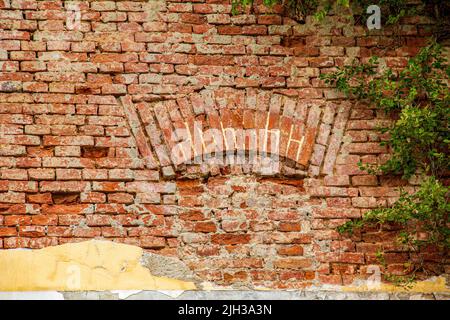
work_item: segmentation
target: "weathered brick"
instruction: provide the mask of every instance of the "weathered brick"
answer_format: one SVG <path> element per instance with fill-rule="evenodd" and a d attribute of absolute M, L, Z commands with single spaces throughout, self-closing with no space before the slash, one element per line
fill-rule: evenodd
<path fill-rule="evenodd" d="M 181 257 L 200 279 L 219 285 L 236 284 L 243 287 L 262 286 L 274 289 L 303 289 L 310 284 L 350 284 L 366 272 L 368 265 L 378 263 L 375 254 L 382 249 L 389 250 L 387 271 L 399 272 L 408 254 L 394 243 L 398 227 L 373 228 L 348 236 L 339 234 L 335 228 L 352 219 L 359 218 L 371 209 L 392 205 L 400 194 L 400 187 L 411 193 L 417 189 L 417 181 L 371 175 L 359 168 L 358 163 L 377 164 L 389 159 L 388 148 L 380 145 L 389 135 L 377 133 L 377 128 L 390 126 L 393 119 L 363 102 L 350 100 L 318 77 L 358 59 L 364 62 L 372 55 L 378 55 L 383 63 L 397 72 L 427 43 L 431 20 L 425 17 L 404 17 L 399 22 L 395 37 L 389 28 L 382 34 L 368 35 L 364 26 L 343 26 L 336 15 L 328 16 L 329 24 L 313 24 L 309 16 L 303 25 L 285 16 L 280 3 L 268 9 L 259 2 L 237 14 L 232 14 L 232 4 L 215 0 L 177 1 L 78 1 L 82 15 L 81 23 L 72 27 L 64 9 L 74 4 L 57 1 L 11 0 L 0 4 L 0 92 L 0 248 L 37 248 L 98 238 L 137 246 L 162 255 Z M 264 151 L 274 145 L 275 166 L 261 161 L 238 163 L 229 153 L 224 164 L 206 164 L 202 156 L 208 142 L 227 142 L 220 150 Z M 171 151 L 182 141 L 183 164 L 176 162 Z M 256 144 L 241 132 L 262 129 Z M 194 143 L 194 121 L 202 124 L 202 139 Z M 434 252 L 426 253 L 426 264 L 438 263 Z M 205 131 L 217 128 L 218 138 L 205 137 Z M 385 51 L 381 47 L 399 41 L 401 46 Z M 269 130 L 280 133 L 279 146 Z M 193 157 L 198 163 L 187 163 Z"/>
<path fill-rule="evenodd" d="M 211 237 L 211 241 L 214 243 L 219 244 L 245 244 L 249 242 L 251 238 L 251 236 L 247 234 L 216 234 Z"/>
<path fill-rule="evenodd" d="M 307 268 L 311 267 L 312 263 L 311 259 L 305 258 L 285 258 L 283 259 L 279 259 L 274 261 L 274 266 L 279 269 L 300 269 Z"/>

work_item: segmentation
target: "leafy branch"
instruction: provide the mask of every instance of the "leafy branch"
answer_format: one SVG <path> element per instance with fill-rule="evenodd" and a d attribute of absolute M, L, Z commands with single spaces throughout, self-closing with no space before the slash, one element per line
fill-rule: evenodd
<path fill-rule="evenodd" d="M 388 134 L 389 138 L 381 143 L 388 146 L 392 151 L 392 156 L 387 162 L 378 167 L 379 172 L 383 173 L 400 174 L 405 178 L 409 178 L 416 173 L 420 174 L 440 176 L 450 169 L 450 155 L 449 151 L 450 135 L 449 125 L 450 111 L 450 91 L 447 82 L 450 75 L 450 69 L 443 54 L 441 45 L 434 42 L 421 50 L 418 55 L 410 59 L 406 68 L 400 71 L 389 69 L 379 72 L 379 61 L 378 57 L 373 57 L 366 63 L 361 64 L 357 63 L 341 68 L 332 73 L 320 75 L 327 84 L 335 85 L 338 90 L 353 98 L 366 101 L 387 113 L 395 115 L 399 118 L 389 127 L 379 128 L 380 133 Z M 375 172 L 373 168 L 363 167 L 369 169 Z"/>
<path fill-rule="evenodd" d="M 372 0 L 262 0 L 263 4 L 270 8 L 277 4 L 282 5 L 286 14 L 293 19 L 301 23 L 305 21 L 306 16 L 311 15 L 319 21 L 323 20 L 330 13 L 338 12 L 342 10 L 350 12 L 356 22 L 361 20 L 365 21 L 368 17 L 366 10 L 370 5 L 374 4 Z M 418 4 L 416 3 L 412 4 L 407 0 L 379 0 L 376 4 L 381 7 L 383 24 L 388 25 L 392 25 L 398 23 L 401 18 L 406 16 L 419 15 L 431 17 L 436 21 L 434 32 L 439 41 L 448 38 L 450 33 L 450 25 L 449 21 L 450 9 L 450 2 L 438 0 L 423 0 Z M 239 14 L 244 9 L 251 8 L 254 4 L 255 0 L 231 0 L 233 14 Z"/>
<path fill-rule="evenodd" d="M 372 174 L 401 174 L 404 179 L 417 174 L 423 181 L 415 194 L 409 194 L 402 190 L 399 198 L 392 207 L 370 210 L 360 219 L 350 221 L 336 228 L 341 233 L 353 233 L 355 229 L 361 229 L 367 226 L 382 226 L 388 224 L 400 225 L 402 229 L 398 236 L 398 243 L 419 254 L 423 248 L 434 247 L 444 254 L 450 249 L 450 222 L 449 218 L 450 206 L 448 202 L 450 188 L 442 183 L 439 179 L 449 174 L 450 156 L 449 150 L 450 134 L 449 126 L 450 112 L 450 92 L 449 85 L 450 69 L 444 55 L 442 47 L 434 41 L 428 46 L 424 48 L 414 57 L 409 60 L 407 65 L 403 70 L 382 69 L 378 57 L 373 57 L 366 63 L 357 63 L 339 68 L 334 72 L 320 76 L 328 84 L 335 85 L 338 90 L 345 93 L 351 98 L 365 101 L 370 105 L 396 117 L 390 126 L 379 128 L 380 132 L 388 135 L 388 139 L 380 143 L 390 148 L 391 156 L 384 164 L 368 166 L 359 166 Z M 385 278 L 396 283 L 410 283 L 415 277 L 416 271 L 424 271 L 422 258 L 412 269 L 412 276 L 401 277 L 387 274 Z"/>

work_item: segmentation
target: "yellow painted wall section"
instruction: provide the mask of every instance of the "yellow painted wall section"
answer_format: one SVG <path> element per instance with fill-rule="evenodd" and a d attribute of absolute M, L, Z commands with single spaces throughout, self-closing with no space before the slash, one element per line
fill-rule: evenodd
<path fill-rule="evenodd" d="M 106 241 L 91 240 L 85 242 L 68 244 L 36 250 L 25 250 L 21 249 L 9 250 L 0 250 L 0 291 L 39 291 L 54 290 L 58 291 L 109 290 L 196 290 L 195 283 L 162 277 L 153 276 L 148 269 L 139 264 L 144 250 L 138 247 Z"/>

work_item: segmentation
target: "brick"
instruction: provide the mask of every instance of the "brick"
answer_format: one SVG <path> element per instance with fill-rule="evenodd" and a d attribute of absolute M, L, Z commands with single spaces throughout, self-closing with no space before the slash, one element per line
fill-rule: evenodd
<path fill-rule="evenodd" d="M 28 172 L 30 179 L 37 180 L 54 180 L 55 178 L 55 173 L 54 169 L 47 169 L 41 168 L 37 168 L 35 169 L 29 169 Z"/>
<path fill-rule="evenodd" d="M 27 202 L 34 203 L 39 203 L 44 204 L 44 203 L 48 204 L 52 203 L 52 197 L 51 193 L 43 193 L 39 194 L 28 194 L 27 197 Z"/>
<path fill-rule="evenodd" d="M 361 214 L 359 209 L 347 208 L 329 208 L 325 209 L 314 209 L 314 214 L 316 218 L 360 218 Z"/>
<path fill-rule="evenodd" d="M 46 234 L 46 230 L 45 227 L 41 226 L 19 226 L 18 228 L 19 230 L 18 235 L 22 237 L 40 237 L 45 235 Z"/>
<path fill-rule="evenodd" d="M 44 145 L 51 146 L 59 145 L 63 145 L 82 146 L 80 145 L 87 146 L 94 145 L 94 141 L 93 137 L 87 136 L 58 136 L 60 137 L 54 136 L 45 136 L 44 139 Z"/>
<path fill-rule="evenodd" d="M 58 225 L 64 226 L 77 225 L 83 221 L 85 221 L 85 217 L 81 215 L 73 214 L 66 214 L 62 215 L 58 215 Z"/>
<path fill-rule="evenodd" d="M 56 215 L 37 215 L 32 217 L 31 216 L 32 224 L 35 225 L 42 226 L 57 225 L 58 221 L 58 216 Z"/>
<path fill-rule="evenodd" d="M 55 192 L 79 192 L 86 191 L 90 189 L 90 184 L 86 182 L 74 182 L 70 181 L 66 182 L 58 181 L 42 181 L 44 182 L 40 182 L 40 191 L 43 192 L 48 192 L 46 191 Z"/>
<path fill-rule="evenodd" d="M 114 193 L 112 194 L 108 194 L 108 202 L 111 203 L 132 203 L 134 202 L 134 198 L 133 195 L 125 193 Z"/>
<path fill-rule="evenodd" d="M 50 214 L 85 214 L 92 213 L 93 209 L 94 208 L 90 205 L 86 204 L 63 204 L 59 205 L 43 205 L 41 209 L 43 213 Z"/>
<path fill-rule="evenodd" d="M 37 187 L 37 183 L 32 181 L 15 181 L 1 180 L 0 183 L 0 191 L 4 191 L 23 192 L 36 192 L 38 188 Z"/>
<path fill-rule="evenodd" d="M 18 215 L 7 215 L 9 216 L 5 216 L 4 223 L 5 227 L 6 226 L 30 225 L 32 220 L 30 216 Z"/>
<path fill-rule="evenodd" d="M 330 186 L 347 186 L 350 184 L 350 180 L 349 176 L 345 176 L 347 175 L 343 176 L 326 176 L 324 179 L 324 181 L 325 185 Z M 352 179 L 354 178 L 356 177 L 352 177 Z"/>
<path fill-rule="evenodd" d="M 81 193 L 80 196 L 80 201 L 83 203 L 105 203 L 106 201 L 106 196 L 104 193 L 94 192 L 87 192 L 85 193 Z"/>
<path fill-rule="evenodd" d="M 46 69 L 46 63 L 42 61 L 24 61 L 20 63 L 20 67 L 21 71 L 27 71 L 32 72 L 41 71 L 45 71 Z"/>
<path fill-rule="evenodd" d="M 142 237 L 140 237 L 139 240 L 140 244 L 143 248 L 156 249 L 165 247 L 165 242 L 164 238 L 160 237 L 146 236 Z"/>
<path fill-rule="evenodd" d="M 378 181 L 376 176 L 370 175 L 367 175 L 363 176 L 353 176 L 352 179 L 352 185 L 357 186 L 374 186 L 378 185 Z"/>
<path fill-rule="evenodd" d="M 280 222 L 278 228 L 279 231 L 288 232 L 297 232 L 301 231 L 301 223 L 293 222 Z"/>
<path fill-rule="evenodd" d="M 216 232 L 217 229 L 215 224 L 212 222 L 199 222 L 195 224 L 194 229 L 195 232 L 203 232 L 205 233 Z"/>
<path fill-rule="evenodd" d="M 28 178 L 27 170 L 23 169 L 1 169 L 0 171 L 0 175 L 2 179 L 17 180 L 27 180 Z"/>
<path fill-rule="evenodd" d="M 380 146 L 380 144 L 378 143 L 352 143 L 346 147 L 349 153 L 362 154 L 369 154 L 376 153 L 374 154 L 381 153 L 387 153 L 387 148 L 384 146 Z"/>
<path fill-rule="evenodd" d="M 327 253 L 319 254 L 318 259 L 320 261 L 335 262 L 342 263 L 346 263 L 363 264 L 365 260 L 364 259 L 364 254 L 360 253 L 339 253 L 329 252 L 331 253 Z"/>
<path fill-rule="evenodd" d="M 59 180 L 81 180 L 81 170 L 79 169 L 56 169 L 56 179 Z"/>
<path fill-rule="evenodd" d="M 0 193 L 0 202 L 3 203 L 24 203 L 25 201 L 25 195 L 24 193 L 12 192 L 8 192 L 6 193 Z"/>
<path fill-rule="evenodd" d="M 60 157 L 70 157 L 74 156 L 75 157 L 79 157 L 81 154 L 80 147 L 78 146 L 56 146 L 54 150 L 55 154 L 55 156 Z"/>
<path fill-rule="evenodd" d="M 84 180 L 107 180 L 108 178 L 108 170 L 106 169 L 83 169 L 82 172 L 82 176 Z"/>
<path fill-rule="evenodd" d="M 357 208 L 375 208 L 383 205 L 384 204 L 382 200 L 376 201 L 378 200 L 374 197 L 354 197 L 356 198 L 352 198 L 351 202 L 354 207 Z"/>
<path fill-rule="evenodd" d="M 3 237 L 8 237 L 15 236 L 17 235 L 17 231 L 16 228 L 8 227 L 0 227 L 0 236 Z"/>
<path fill-rule="evenodd" d="M 101 235 L 101 228 L 80 227 L 79 227 L 77 227 L 73 229 L 73 235 L 74 237 L 87 238 L 91 238 L 96 237 Z"/>
<path fill-rule="evenodd" d="M 245 231 L 247 228 L 247 224 L 248 223 L 237 220 L 223 220 L 221 224 L 222 229 L 227 232 L 241 231 Z"/>
<path fill-rule="evenodd" d="M 97 11 L 112 11 L 116 9 L 116 3 L 113 1 L 95 1 L 91 3 L 91 9 Z"/>
<path fill-rule="evenodd" d="M 279 269 L 298 269 L 309 268 L 312 264 L 312 263 L 311 259 L 305 258 L 286 258 L 284 259 L 278 259 L 274 261 L 274 266 Z"/>
<path fill-rule="evenodd" d="M 211 237 L 211 239 L 212 243 L 221 244 L 245 244 L 249 242 L 251 238 L 251 236 L 247 234 L 216 234 Z"/>
<path fill-rule="evenodd" d="M 301 246 L 289 246 L 285 247 L 280 247 L 277 251 L 277 253 L 280 255 L 293 256 L 299 256 L 303 255 L 303 247 Z"/>

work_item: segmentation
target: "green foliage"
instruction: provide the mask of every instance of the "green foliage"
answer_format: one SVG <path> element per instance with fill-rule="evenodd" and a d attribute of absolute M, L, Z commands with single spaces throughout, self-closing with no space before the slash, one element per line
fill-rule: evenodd
<path fill-rule="evenodd" d="M 297 0 L 263 0 L 263 4 L 269 7 L 271 7 L 276 4 L 282 4 L 286 8 L 288 12 L 298 15 L 299 11 L 304 15 L 312 14 L 317 20 L 322 20 L 334 8 L 351 8 L 355 12 L 362 12 L 363 17 L 365 14 L 365 9 L 374 2 L 370 0 Z M 384 11 L 387 17 L 386 23 L 391 24 L 396 23 L 400 18 L 408 13 L 413 13 L 418 9 L 415 7 L 409 9 L 407 0 L 379 0 L 376 4 L 380 6 Z M 252 6 L 254 4 L 254 0 L 232 0 L 232 14 L 238 14 L 241 8 Z"/>
<path fill-rule="evenodd" d="M 248 7 L 253 5 L 254 1 L 255 0 L 232 0 L 232 14 L 234 14 L 235 15 L 240 13 L 239 9 L 242 8 Z M 269 7 L 271 7 L 276 4 L 280 2 L 279 0 L 263 0 L 263 4 Z"/>
<path fill-rule="evenodd" d="M 310 14 L 314 14 L 316 17 L 323 16 L 323 17 L 327 15 L 331 7 L 332 1 L 326 1 L 324 9 L 318 10 L 320 0 L 263 0 L 263 4 L 267 6 L 267 7 L 271 7 L 276 4 L 282 4 L 286 9 L 289 14 L 294 17 L 303 16 Z M 241 9 L 252 6 L 254 4 L 254 0 L 232 0 L 232 14 L 240 14 Z M 340 0 L 337 2 L 347 1 L 349 0 Z"/>
<path fill-rule="evenodd" d="M 412 286 L 416 277 L 416 276 L 415 272 L 412 272 L 409 276 L 408 274 L 404 275 L 384 274 L 386 280 L 394 284 L 395 285 L 404 287 L 409 290 Z M 388 266 L 383 252 L 379 251 L 376 252 L 376 257 L 379 263 L 385 268 L 389 267 Z M 409 262 L 404 264 L 405 271 L 409 270 L 411 266 L 411 262 L 410 264 Z"/>
<path fill-rule="evenodd" d="M 391 208 L 380 208 L 370 211 L 361 219 L 347 222 L 337 228 L 338 232 L 343 233 L 352 234 L 355 230 L 367 226 L 382 226 L 388 224 L 395 224 L 401 226 L 403 230 L 398 234 L 397 243 L 414 252 L 420 253 L 421 249 L 431 246 L 437 247 L 439 251 L 445 253 L 450 249 L 450 230 L 449 226 L 450 222 L 449 218 L 450 206 L 448 199 L 450 188 L 443 185 L 433 177 L 428 177 L 421 185 L 418 191 L 414 194 L 409 194 L 403 191 L 398 201 Z M 423 271 L 424 267 L 421 261 L 413 263 L 411 261 L 404 264 L 404 275 L 385 274 L 385 279 L 393 284 L 408 287 L 416 280 L 416 271 Z M 382 266 L 387 268 L 387 264 L 384 257 L 384 253 L 380 251 L 376 255 L 377 259 Z"/>
<path fill-rule="evenodd" d="M 358 0 L 353 2 L 353 9 L 356 11 L 361 8 L 364 9 L 373 4 L 379 5 L 382 9 L 383 17 L 387 17 L 385 24 L 393 24 L 397 23 L 400 18 L 408 14 L 413 14 L 417 9 L 417 7 L 409 8 L 407 0 L 380 0 L 375 3 L 371 0 Z M 365 9 L 362 13 L 362 17 L 366 17 Z"/>
<path fill-rule="evenodd" d="M 367 212 L 362 219 L 348 222 L 338 227 L 339 233 L 351 233 L 355 230 L 367 225 L 372 225 L 397 224 L 402 226 L 403 228 L 398 237 L 399 243 L 414 249 L 418 250 L 429 245 L 435 245 L 442 248 L 450 249 L 450 230 L 448 226 L 449 222 L 450 205 L 448 202 L 448 195 L 450 188 L 442 185 L 435 177 L 427 177 L 420 186 L 419 190 L 412 195 L 402 191 L 398 200 L 391 208 L 378 208 Z"/>
<path fill-rule="evenodd" d="M 389 127 L 378 129 L 383 133 L 388 133 L 389 138 L 381 144 L 389 146 L 392 151 L 392 156 L 386 163 L 376 168 L 361 166 L 373 173 L 379 172 L 384 173 L 402 174 L 403 178 L 408 178 L 417 173 L 439 176 L 449 168 L 450 160 L 449 146 L 450 138 L 449 124 L 450 114 L 450 91 L 448 85 L 450 71 L 439 44 L 433 43 L 420 51 L 418 55 L 409 60 L 407 67 L 399 72 L 391 69 L 386 69 L 380 75 L 377 71 L 379 64 L 378 58 L 373 57 L 365 64 L 356 64 L 340 68 L 335 72 L 320 76 L 326 83 L 335 85 L 338 90 L 352 97 L 367 101 L 386 112 L 398 115 L 398 119 Z"/>
<path fill-rule="evenodd" d="M 396 117 L 391 126 L 379 128 L 380 132 L 388 134 L 388 138 L 380 144 L 390 147 L 392 157 L 383 164 L 376 166 L 359 166 L 373 174 L 401 174 L 403 178 L 409 178 L 415 174 L 422 177 L 423 181 L 415 194 L 403 192 L 391 208 L 380 208 L 367 212 L 362 219 L 350 221 L 337 228 L 340 233 L 351 233 L 366 226 L 381 226 L 387 224 L 394 224 L 403 227 L 398 237 L 399 243 L 416 252 L 429 245 L 440 248 L 444 252 L 450 248 L 450 223 L 449 218 L 450 206 L 448 202 L 450 189 L 438 180 L 447 173 L 450 167 L 449 150 L 450 132 L 449 128 L 450 108 L 450 94 L 449 83 L 450 69 L 439 44 L 433 42 L 408 61 L 407 66 L 401 70 L 395 70 L 388 68 L 380 68 L 380 60 L 374 56 L 365 64 L 358 63 L 340 68 L 335 72 L 321 76 L 326 83 L 335 85 L 337 89 L 351 97 L 365 101 L 370 105 Z M 423 267 L 419 264 L 413 270 L 411 275 L 404 276 L 386 275 L 386 279 L 394 283 L 403 285 L 409 284 L 414 280 L 416 271 Z M 379 260 L 382 265 L 382 254 Z"/>
<path fill-rule="evenodd" d="M 286 9 L 289 14 L 294 17 L 302 15 L 305 16 L 309 14 L 313 14 L 318 8 L 319 4 L 319 0 L 300 0 L 302 1 L 294 0 L 263 0 L 263 4 L 269 8 L 277 4 L 282 4 Z M 242 9 L 252 6 L 254 4 L 254 0 L 232 0 L 232 14 L 239 14 Z"/>
<path fill-rule="evenodd" d="M 275 4 L 280 4 L 285 8 L 285 13 L 293 19 L 304 23 L 306 15 L 311 15 L 319 21 L 323 20 L 328 14 L 338 12 L 344 10 L 349 12 L 354 18 L 355 23 L 362 22 L 363 24 L 368 17 L 366 11 L 367 7 L 373 4 L 379 5 L 381 9 L 383 25 L 396 24 L 403 16 L 418 15 L 422 15 L 434 18 L 436 22 L 435 27 L 433 32 L 439 41 L 450 37 L 450 25 L 449 21 L 450 9 L 450 1 L 432 0 L 422 0 L 418 3 L 412 3 L 408 0 L 379 0 L 375 3 L 371 0 L 263 0 L 264 5 L 271 7 Z M 244 9 L 253 6 L 255 0 L 232 0 L 232 14 L 239 14 Z"/>

